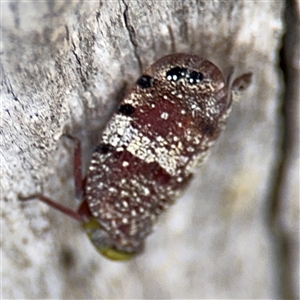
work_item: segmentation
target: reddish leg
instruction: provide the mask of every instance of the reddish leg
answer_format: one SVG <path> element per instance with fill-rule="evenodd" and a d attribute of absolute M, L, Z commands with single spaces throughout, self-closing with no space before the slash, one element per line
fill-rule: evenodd
<path fill-rule="evenodd" d="M 75 141 L 74 160 L 73 159 L 74 166 L 74 170 L 75 192 L 76 197 L 82 201 L 84 193 L 85 180 L 82 179 L 82 157 L 81 144 L 80 140 L 69 135 L 65 135 Z M 19 196 L 19 200 L 30 200 L 36 198 L 50 206 L 55 209 L 75 219 L 80 222 L 84 222 L 84 218 L 82 214 L 67 207 L 47 197 L 40 193 L 26 197 Z M 83 214 L 87 216 L 87 213 Z"/>
<path fill-rule="evenodd" d="M 45 203 L 51 207 L 75 219 L 80 222 L 83 222 L 83 219 L 81 215 L 77 212 L 55 201 L 47 197 L 42 194 L 35 194 L 27 197 L 19 196 L 19 199 L 23 201 L 35 199 L 39 199 L 41 201 Z"/>
<path fill-rule="evenodd" d="M 85 180 L 82 179 L 82 154 L 81 141 L 78 139 L 69 135 L 65 135 L 68 137 L 72 139 L 75 143 L 74 155 L 73 162 L 73 168 L 74 166 L 73 172 L 75 184 L 75 195 L 77 199 L 81 200 L 83 199 Z"/>

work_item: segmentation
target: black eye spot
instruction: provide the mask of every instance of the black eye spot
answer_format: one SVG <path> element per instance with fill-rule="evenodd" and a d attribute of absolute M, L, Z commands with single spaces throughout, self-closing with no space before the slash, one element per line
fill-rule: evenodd
<path fill-rule="evenodd" d="M 204 124 L 200 124 L 200 126 L 199 126 L 202 133 L 206 136 L 212 136 L 215 132 L 216 127 L 215 126 L 212 122 L 211 124 L 206 123 L 202 123 Z"/>
<path fill-rule="evenodd" d="M 99 152 L 101 154 L 108 154 L 108 153 L 113 151 L 114 149 L 114 147 L 108 144 L 100 144 L 96 147 L 95 152 Z"/>
<path fill-rule="evenodd" d="M 201 73 L 196 71 L 192 71 L 188 74 L 187 79 L 188 83 L 192 85 L 195 84 L 199 83 L 200 82 L 204 79 L 204 75 Z"/>
<path fill-rule="evenodd" d="M 137 84 L 142 88 L 148 88 L 152 86 L 153 84 L 154 79 L 151 76 L 147 75 L 143 75 L 137 80 Z"/>
<path fill-rule="evenodd" d="M 167 80 L 176 82 L 176 81 L 180 80 L 180 79 L 185 77 L 187 73 L 187 69 L 186 68 L 177 67 L 170 69 L 166 74 L 166 76 Z"/>
<path fill-rule="evenodd" d="M 125 105 L 121 105 L 118 110 L 118 112 L 120 112 L 122 114 L 126 116 L 128 116 L 132 115 L 135 110 L 135 109 L 132 105 L 128 104 L 123 104 Z"/>

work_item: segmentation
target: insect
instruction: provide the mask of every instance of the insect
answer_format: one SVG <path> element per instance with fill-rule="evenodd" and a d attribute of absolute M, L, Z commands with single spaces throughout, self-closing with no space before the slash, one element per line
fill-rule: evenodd
<path fill-rule="evenodd" d="M 163 57 L 147 68 L 125 96 L 107 124 L 91 159 L 86 178 L 82 181 L 81 150 L 80 141 L 76 140 L 74 160 L 74 171 L 76 194 L 83 200 L 77 212 L 56 202 L 42 194 L 33 195 L 23 199 L 37 198 L 55 208 L 81 222 L 85 231 L 99 252 L 108 258 L 115 260 L 128 260 L 143 250 L 145 238 L 150 234 L 158 216 L 174 203 L 192 179 L 195 167 L 202 163 L 224 127 L 232 106 L 232 91 L 238 90 L 250 82 L 251 74 L 245 74 L 236 79 L 232 84 L 226 82 L 220 70 L 211 62 L 196 55 L 179 53 Z"/>

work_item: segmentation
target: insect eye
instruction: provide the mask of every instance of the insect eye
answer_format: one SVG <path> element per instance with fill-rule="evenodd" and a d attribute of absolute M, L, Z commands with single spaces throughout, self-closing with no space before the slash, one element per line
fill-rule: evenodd
<path fill-rule="evenodd" d="M 187 79 L 188 83 L 192 85 L 197 84 L 203 80 L 204 79 L 204 75 L 201 73 L 196 71 L 192 71 L 188 74 Z"/>
<path fill-rule="evenodd" d="M 154 80 L 153 77 L 152 77 L 148 75 L 142 75 L 137 81 L 137 83 L 140 87 L 144 89 L 145 88 L 150 88 L 153 84 Z"/>
<path fill-rule="evenodd" d="M 126 116 L 129 116 L 133 114 L 135 110 L 135 109 L 132 105 L 128 104 L 125 104 L 120 106 L 118 111 L 122 114 Z"/>
<path fill-rule="evenodd" d="M 166 76 L 167 80 L 176 82 L 176 81 L 180 80 L 180 79 L 185 77 L 187 73 L 187 69 L 185 68 L 179 67 L 175 67 L 167 71 Z"/>

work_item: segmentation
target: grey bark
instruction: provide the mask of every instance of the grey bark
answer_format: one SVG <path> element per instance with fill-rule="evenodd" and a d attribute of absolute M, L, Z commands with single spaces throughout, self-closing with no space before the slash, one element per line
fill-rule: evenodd
<path fill-rule="evenodd" d="M 285 71 L 292 69 L 294 73 L 289 80 L 292 91 L 288 102 L 285 97 L 283 75 L 279 65 L 279 54 L 285 26 L 284 1 L 133 1 L 121 0 L 112 2 L 63 2 L 59 1 L 2 3 L 2 27 L 1 80 L 2 114 L 1 135 L 2 280 L 1 285 L 3 299 L 53 299 L 218 298 L 299 298 L 299 155 L 297 147 L 299 126 L 299 53 L 295 50 L 299 44 L 299 38 L 291 44 Z M 72 143 L 60 136 L 66 131 L 83 140 L 85 166 L 104 126 L 126 88 L 136 80 L 146 66 L 165 55 L 174 52 L 186 52 L 200 55 L 216 63 L 226 75 L 233 66 L 237 74 L 251 71 L 254 75 L 253 83 L 233 109 L 227 128 L 216 145 L 210 159 L 197 173 L 189 189 L 161 220 L 153 234 L 148 238 L 145 253 L 127 263 L 111 262 L 100 256 L 89 242 L 79 224 L 37 201 L 19 202 L 18 194 L 27 195 L 43 190 L 47 196 L 76 209 L 72 171 Z M 299 22 L 299 3 L 294 2 L 293 14 Z M 284 102 L 287 108 L 283 116 L 280 109 Z M 286 120 L 296 120 L 286 125 Z M 294 137 L 287 141 L 286 135 Z"/>

